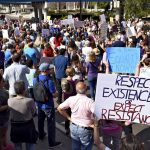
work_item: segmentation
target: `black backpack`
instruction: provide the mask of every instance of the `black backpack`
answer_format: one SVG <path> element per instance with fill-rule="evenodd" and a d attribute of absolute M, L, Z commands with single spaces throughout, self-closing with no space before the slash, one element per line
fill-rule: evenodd
<path fill-rule="evenodd" d="M 48 78 L 44 79 L 46 80 L 41 81 L 39 80 L 39 76 L 37 76 L 35 85 L 33 86 L 33 90 L 34 100 L 41 103 L 45 103 L 49 101 L 48 100 L 52 97 L 52 93 L 49 91 L 48 86 L 48 80 L 51 80 Z M 45 86 L 45 82 L 47 82 L 47 87 Z"/>

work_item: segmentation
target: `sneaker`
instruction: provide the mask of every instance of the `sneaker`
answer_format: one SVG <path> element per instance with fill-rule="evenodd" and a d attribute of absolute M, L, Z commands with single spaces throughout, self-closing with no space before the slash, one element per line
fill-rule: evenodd
<path fill-rule="evenodd" d="M 43 135 L 44 136 L 39 136 L 39 140 L 44 140 L 44 139 L 46 135 L 45 131 Z"/>
<path fill-rule="evenodd" d="M 60 142 L 56 142 L 52 145 L 48 147 L 51 149 L 52 149 L 56 147 L 61 146 L 63 144 Z"/>

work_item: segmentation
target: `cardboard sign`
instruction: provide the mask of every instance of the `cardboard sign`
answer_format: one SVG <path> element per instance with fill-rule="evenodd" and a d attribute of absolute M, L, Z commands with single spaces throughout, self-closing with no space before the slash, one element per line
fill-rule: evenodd
<path fill-rule="evenodd" d="M 3 38 L 9 39 L 8 30 L 4 29 L 2 29 L 2 32 Z"/>
<path fill-rule="evenodd" d="M 150 105 L 150 78 L 143 78 L 132 76 L 123 75 L 111 74 L 98 74 L 95 105 L 95 113 L 97 117 L 97 118 L 102 119 L 112 120 L 123 121 L 129 121 L 137 123 L 145 124 L 149 125 L 150 123 L 150 115 L 149 111 Z"/>
<path fill-rule="evenodd" d="M 110 66 L 111 72 L 120 73 L 135 73 L 136 67 L 137 65 L 140 61 L 140 48 L 132 48 L 124 47 L 126 48 L 120 47 L 111 47 L 106 49 L 107 56 Z"/>
<path fill-rule="evenodd" d="M 50 36 L 50 32 L 49 29 L 42 29 L 42 37 L 46 37 Z"/>

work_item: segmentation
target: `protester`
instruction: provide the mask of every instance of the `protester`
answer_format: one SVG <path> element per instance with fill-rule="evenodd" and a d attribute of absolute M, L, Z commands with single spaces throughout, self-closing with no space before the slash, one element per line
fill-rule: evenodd
<path fill-rule="evenodd" d="M 9 94 L 4 88 L 4 81 L 2 76 L 0 73 L 0 150 L 12 150 L 13 146 L 9 144 L 7 144 L 7 133 L 9 121 L 9 110 L 7 102 L 8 102 Z"/>
<path fill-rule="evenodd" d="M 74 68 L 70 67 L 69 66 L 66 70 L 66 73 L 67 77 L 62 79 L 61 84 L 63 93 L 62 94 L 63 99 L 64 101 L 71 96 L 72 96 L 76 95 L 76 91 L 75 87 L 76 81 L 73 81 L 73 77 L 75 73 L 75 72 Z M 68 135 L 70 132 L 69 128 L 70 122 L 71 121 L 67 120 L 65 122 L 66 135 Z M 72 110 L 68 109 L 66 110 L 69 115 L 71 116 L 71 111 Z"/>
<path fill-rule="evenodd" d="M 49 148 L 54 148 L 61 145 L 61 142 L 56 142 L 55 139 L 56 135 L 55 128 L 55 111 L 53 97 L 57 96 L 56 95 L 56 90 L 53 82 L 49 77 L 49 64 L 47 63 L 42 63 L 39 67 L 39 69 L 41 73 L 33 80 L 33 88 L 34 97 L 36 101 L 38 109 L 38 125 L 39 139 L 42 140 L 43 140 L 46 135 L 46 133 L 44 130 L 44 122 L 46 117 L 47 119 L 47 124 L 48 140 Z M 41 97 L 43 93 L 42 94 L 41 88 L 40 90 L 37 86 L 37 89 L 35 88 L 35 92 L 34 89 L 35 86 L 36 88 L 36 84 L 40 82 L 42 82 L 43 85 L 44 83 L 44 87 L 47 93 L 48 99 L 44 102 L 37 101 L 37 98 L 42 99 Z"/>
<path fill-rule="evenodd" d="M 95 100 L 96 86 L 98 71 L 99 73 L 100 62 L 96 57 L 95 53 L 93 52 L 92 51 L 89 55 L 89 59 L 87 63 L 86 61 L 87 75 L 88 81 L 90 88 L 90 94 L 92 99 Z"/>
<path fill-rule="evenodd" d="M 3 77 L 5 81 L 8 81 L 9 85 L 9 95 L 12 97 L 16 95 L 14 88 L 14 85 L 15 81 L 19 80 L 23 80 L 25 83 L 26 91 L 28 87 L 28 82 L 26 77 L 26 73 L 27 75 L 30 71 L 27 66 L 19 64 L 20 58 L 21 58 L 20 54 L 16 53 L 14 55 L 13 53 L 12 59 L 13 63 L 8 67 L 5 69 Z"/>
<path fill-rule="evenodd" d="M 92 136 L 93 128 L 92 129 L 93 120 L 92 115 L 94 111 L 94 101 L 85 95 L 87 88 L 86 84 L 82 82 L 78 82 L 76 86 L 77 95 L 76 96 L 72 96 L 67 99 L 61 104 L 58 106 L 58 110 L 60 113 L 61 114 L 71 122 L 70 128 L 72 141 L 72 150 L 86 149 L 91 150 L 92 150 L 93 140 L 93 134 Z M 68 108 L 70 108 L 72 113 L 71 116 L 64 110 Z"/>
<path fill-rule="evenodd" d="M 61 83 L 61 79 L 65 77 L 66 77 L 65 71 L 69 63 L 68 64 L 68 59 L 64 56 L 65 54 L 66 49 L 62 49 L 60 50 L 59 51 L 59 55 L 54 58 L 53 63 L 55 67 L 55 71 L 57 86 L 58 94 L 58 98 L 57 102 L 60 104 L 62 101 L 62 94 Z"/>
<path fill-rule="evenodd" d="M 14 87 L 16 95 L 16 97 L 8 99 L 8 105 L 10 108 L 11 113 L 10 117 L 11 123 L 11 129 L 10 134 L 11 140 L 14 144 L 15 146 L 15 150 L 21 150 L 22 148 L 22 143 L 26 143 L 26 150 L 35 150 L 35 146 L 38 136 L 38 134 L 35 128 L 33 117 L 35 116 L 36 112 L 36 108 L 33 99 L 29 98 L 26 97 L 26 91 L 25 84 L 23 81 L 19 80 L 14 83 Z"/>

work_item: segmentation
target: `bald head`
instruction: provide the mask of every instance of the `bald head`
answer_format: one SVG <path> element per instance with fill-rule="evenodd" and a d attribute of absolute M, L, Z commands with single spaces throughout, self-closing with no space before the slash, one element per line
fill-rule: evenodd
<path fill-rule="evenodd" d="M 83 82 L 78 82 L 76 86 L 76 89 L 77 93 L 81 94 L 85 94 L 87 87 L 85 83 Z"/>

